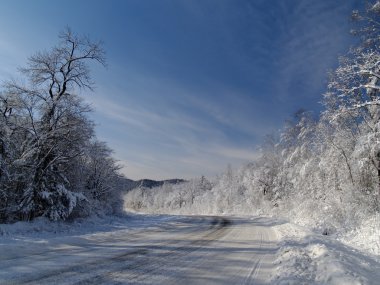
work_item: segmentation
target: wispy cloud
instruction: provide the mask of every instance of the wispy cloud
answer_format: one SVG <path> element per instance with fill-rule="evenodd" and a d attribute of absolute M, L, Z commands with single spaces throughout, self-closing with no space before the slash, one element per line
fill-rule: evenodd
<path fill-rule="evenodd" d="M 109 68 L 105 70 L 90 66 L 98 87 L 94 93 L 84 97 L 94 106 L 95 112 L 91 115 L 97 125 L 96 129 L 99 137 L 108 142 L 115 151 L 115 157 L 123 163 L 126 175 L 133 178 L 149 177 L 153 178 L 188 177 L 204 174 L 211 175 L 223 171 L 228 163 L 237 165 L 254 158 L 256 154 L 255 146 L 259 143 L 262 136 L 280 129 L 284 119 L 300 107 L 317 109 L 326 76 L 325 72 L 336 64 L 338 54 L 344 53 L 350 41 L 348 16 L 356 0 L 319 1 L 311 0 L 268 1 L 264 0 L 214 1 L 195 0 L 191 1 L 120 1 L 111 6 L 100 1 L 93 5 L 93 13 L 87 13 L 87 4 L 77 4 L 75 11 L 71 11 L 70 5 L 61 7 L 67 18 L 58 18 L 47 12 L 57 4 L 35 3 L 29 5 L 12 2 L 2 6 L 0 13 L 0 25 L 8 29 L 0 29 L 0 79 L 15 75 L 17 66 L 22 66 L 33 52 L 49 47 L 56 39 L 56 34 L 69 20 L 75 31 L 83 31 L 96 39 L 105 39 Z M 16 23 L 9 12 L 18 10 L 20 6 L 29 8 L 18 11 L 21 20 Z M 45 33 L 41 33 L 41 26 L 47 29 Z"/>
<path fill-rule="evenodd" d="M 220 126 L 215 127 L 215 122 L 208 117 L 204 118 L 194 117 L 180 109 L 171 109 L 171 105 L 163 113 L 161 109 L 145 108 L 141 106 L 126 106 L 115 101 L 111 102 L 103 97 L 94 95 L 88 98 L 98 114 L 106 117 L 110 121 L 105 128 L 111 126 L 113 133 L 124 134 L 115 139 L 107 138 L 112 148 L 116 149 L 118 157 L 122 157 L 125 167 L 124 171 L 132 177 L 142 178 L 148 175 L 153 178 L 172 177 L 176 173 L 181 177 L 199 176 L 203 174 L 212 175 L 223 170 L 229 162 L 235 165 L 251 160 L 256 156 L 253 147 L 253 142 L 246 147 L 247 142 L 243 143 L 227 135 Z M 230 129 L 232 122 L 214 114 L 207 114 L 221 124 L 225 124 Z M 188 106 L 188 108 L 199 108 L 197 104 Z M 236 125 L 237 132 L 240 126 Z M 248 131 L 243 128 L 243 132 Z"/>
<path fill-rule="evenodd" d="M 275 83 L 278 98 L 283 101 L 299 98 L 304 100 L 311 96 L 317 99 L 327 79 L 327 71 L 332 68 L 337 64 L 337 56 L 346 52 L 352 40 L 349 35 L 350 26 L 349 19 L 350 10 L 352 9 L 352 3 L 348 2 L 345 3 L 332 1 L 298 1 L 291 5 L 286 5 L 283 1 L 281 9 L 282 11 L 279 18 L 281 29 L 277 42 L 279 47 L 279 55 L 277 65 L 279 72 Z"/>

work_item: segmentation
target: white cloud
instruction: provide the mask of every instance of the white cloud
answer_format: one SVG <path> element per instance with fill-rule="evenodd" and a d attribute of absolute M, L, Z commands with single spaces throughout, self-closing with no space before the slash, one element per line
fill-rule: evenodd
<path fill-rule="evenodd" d="M 178 177 L 188 178 L 203 175 L 214 175 L 224 170 L 228 162 L 236 165 L 249 161 L 255 157 L 255 150 L 240 145 L 232 138 L 227 138 L 223 131 L 217 128 L 213 128 L 211 124 L 173 110 L 170 115 L 162 114 L 153 110 L 148 110 L 141 107 L 124 106 L 95 95 L 90 100 L 95 108 L 96 112 L 102 114 L 110 119 L 110 123 L 116 136 L 104 138 L 116 152 L 117 158 L 123 161 L 124 168 L 123 172 L 129 177 L 137 179 L 147 177 L 158 179 Z M 123 133 L 128 133 L 129 138 L 124 138 Z"/>

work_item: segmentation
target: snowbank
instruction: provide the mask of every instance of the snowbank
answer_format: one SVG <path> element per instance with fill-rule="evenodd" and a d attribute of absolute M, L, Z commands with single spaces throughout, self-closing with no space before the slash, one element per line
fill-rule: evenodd
<path fill-rule="evenodd" d="M 174 218 L 173 216 L 157 215 L 142 215 L 130 213 L 124 215 L 112 216 L 93 216 L 88 218 L 78 219 L 71 222 L 65 221 L 61 221 L 53 222 L 46 218 L 38 218 L 30 222 L 17 222 L 13 224 L 0 224 L 0 244 L 11 243 L 17 241 L 21 242 L 22 241 L 28 242 L 32 241 L 39 242 L 49 239 L 55 238 L 84 235 L 96 233 L 101 233 L 119 230 L 126 230 L 140 228 L 147 228 Z"/>
<path fill-rule="evenodd" d="M 289 223 L 286 223 L 274 226 L 280 242 L 280 246 L 275 263 L 277 269 L 275 274 L 272 279 L 272 284 L 335 284 L 339 285 L 370 284 L 378 284 L 380 279 L 380 264 L 377 256 L 365 254 L 357 250 L 338 241 L 332 237 L 314 233 L 306 228 Z"/>
<path fill-rule="evenodd" d="M 343 242 L 356 248 L 356 249 L 363 250 L 367 252 L 378 256 L 378 260 L 380 260 L 380 215 L 379 214 L 371 216 L 366 220 L 357 228 L 348 232 L 341 236 L 338 236 L 338 239 Z"/>

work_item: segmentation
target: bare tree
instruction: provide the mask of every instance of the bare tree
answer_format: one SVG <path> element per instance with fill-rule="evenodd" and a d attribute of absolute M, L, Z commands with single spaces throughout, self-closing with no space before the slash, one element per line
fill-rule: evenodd
<path fill-rule="evenodd" d="M 28 124 L 23 127 L 27 129 L 28 136 L 26 145 L 21 155 L 24 166 L 29 169 L 30 176 L 24 191 L 21 207 L 25 214 L 25 219 L 31 219 L 36 216 L 46 215 L 53 219 L 66 217 L 75 205 L 79 196 L 69 191 L 71 185 L 64 174 L 70 160 L 82 153 L 84 142 L 93 136 L 92 125 L 84 114 L 89 110 L 75 93 L 77 89 L 93 89 L 94 84 L 91 79 L 88 63 L 93 60 L 105 66 L 105 53 L 100 42 L 93 42 L 87 37 L 82 37 L 75 34 L 67 27 L 59 36 L 59 44 L 49 51 L 39 52 L 29 58 L 27 66 L 19 70 L 27 78 L 27 84 L 22 85 L 14 81 L 9 82 L 5 85 L 6 93 L 26 103 L 21 106 L 29 119 Z"/>

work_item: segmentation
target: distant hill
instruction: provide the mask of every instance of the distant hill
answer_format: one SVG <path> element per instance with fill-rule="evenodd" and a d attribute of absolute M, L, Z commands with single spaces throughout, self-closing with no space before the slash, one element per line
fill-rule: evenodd
<path fill-rule="evenodd" d="M 176 184 L 186 182 L 186 180 L 180 179 L 175 179 L 161 180 L 159 181 L 147 179 L 137 180 L 137 181 L 129 179 L 125 179 L 125 185 L 124 187 L 125 191 L 128 191 L 138 187 L 141 187 L 150 188 L 162 186 L 164 183 L 171 184 Z"/>

